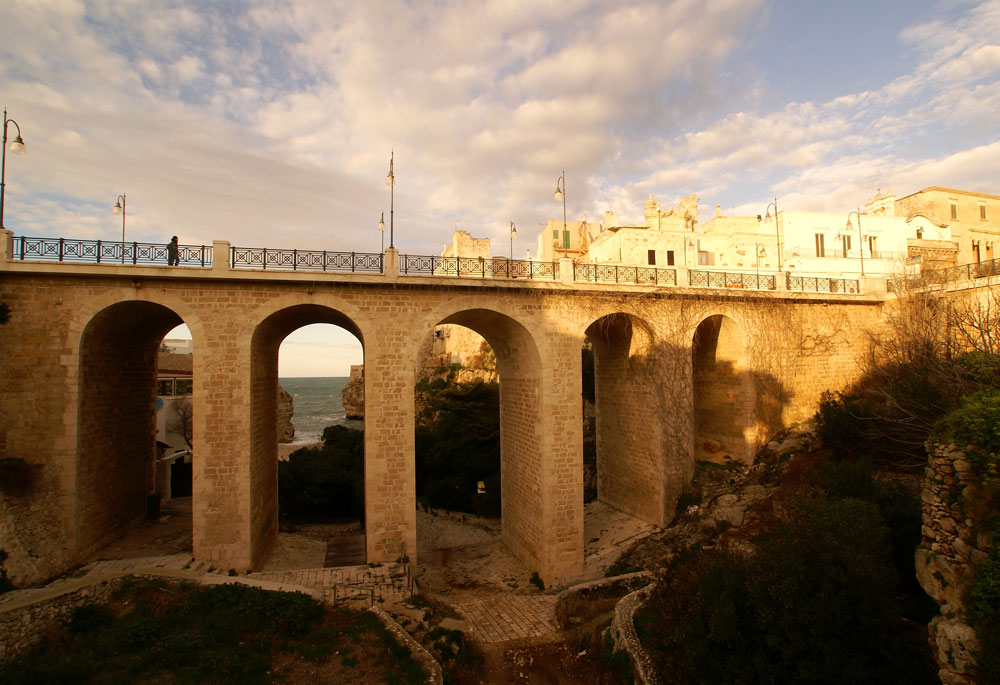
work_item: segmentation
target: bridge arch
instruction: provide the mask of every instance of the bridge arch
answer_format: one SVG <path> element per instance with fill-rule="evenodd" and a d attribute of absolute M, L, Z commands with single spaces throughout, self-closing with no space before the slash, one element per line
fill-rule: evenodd
<path fill-rule="evenodd" d="M 643 317 L 620 311 L 606 314 L 591 322 L 584 331 L 594 351 L 595 414 L 597 465 L 597 499 L 616 509 L 658 526 L 666 525 L 672 517 L 674 505 L 690 469 L 674 463 L 688 451 L 683 446 L 668 444 L 667 415 L 677 411 L 677 403 L 670 400 L 672 385 L 678 381 L 672 363 L 677 351 L 657 338 L 652 324 Z"/>
<path fill-rule="evenodd" d="M 546 564 L 542 557 L 545 546 L 545 507 L 543 449 L 540 427 L 542 420 L 542 361 L 536 340 L 525 325 L 506 313 L 484 308 L 470 308 L 451 312 L 438 320 L 436 325 L 456 325 L 469 328 L 484 338 L 495 354 L 500 390 L 500 468 L 501 472 L 500 495 L 502 530 L 501 536 L 504 545 L 530 569 L 544 572 Z"/>
<path fill-rule="evenodd" d="M 330 324 L 341 327 L 355 336 L 364 348 L 364 336 L 358 324 L 350 317 L 338 309 L 324 304 L 291 304 L 268 315 L 254 327 L 250 342 L 250 413 L 249 474 L 251 566 L 257 568 L 264 563 L 276 540 L 278 527 L 277 420 L 278 354 L 282 341 L 293 331 L 310 324 Z"/>
<path fill-rule="evenodd" d="M 693 385 L 693 411 L 696 458 L 716 462 L 725 461 L 727 457 L 738 462 L 748 463 L 753 458 L 755 421 L 755 383 L 749 367 L 748 338 L 746 327 L 728 314 L 717 313 L 702 318 L 692 336 L 691 358 Z"/>
<path fill-rule="evenodd" d="M 79 337 L 76 397 L 76 452 L 72 480 L 74 557 L 83 560 L 121 535 L 146 514 L 147 493 L 152 491 L 156 434 L 155 404 L 158 348 L 165 335 L 184 320 L 170 307 L 148 300 L 127 300 L 108 304 L 87 319 Z"/>

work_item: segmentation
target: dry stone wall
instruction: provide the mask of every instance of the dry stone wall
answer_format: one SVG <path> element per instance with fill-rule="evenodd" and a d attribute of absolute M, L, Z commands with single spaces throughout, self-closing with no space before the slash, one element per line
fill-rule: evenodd
<path fill-rule="evenodd" d="M 980 529 L 974 515 L 983 494 L 978 485 L 979 479 L 964 452 L 955 445 L 933 445 L 928 443 L 929 458 L 922 495 L 922 540 L 915 557 L 917 577 L 924 590 L 941 605 L 941 613 L 932 620 L 929 626 L 929 638 L 939 669 L 939 676 L 944 685 L 962 685 L 975 683 L 976 655 L 979 645 L 975 631 L 967 622 L 964 596 L 972 579 L 970 571 L 974 564 L 985 559 L 994 542 L 986 532 Z"/>

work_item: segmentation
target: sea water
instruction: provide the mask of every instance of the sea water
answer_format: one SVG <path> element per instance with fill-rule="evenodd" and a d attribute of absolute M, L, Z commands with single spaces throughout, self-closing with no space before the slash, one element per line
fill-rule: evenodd
<path fill-rule="evenodd" d="M 348 420 L 342 404 L 342 392 L 349 379 L 345 377 L 316 377 L 314 378 L 279 378 L 279 384 L 293 397 L 293 412 L 292 421 L 295 431 L 293 444 L 317 442 L 321 440 L 323 429 L 333 425 L 344 425 L 350 428 L 363 429 L 363 421 Z"/>

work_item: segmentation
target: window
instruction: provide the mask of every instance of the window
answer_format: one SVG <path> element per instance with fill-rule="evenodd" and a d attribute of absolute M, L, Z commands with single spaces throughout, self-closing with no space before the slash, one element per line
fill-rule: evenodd
<path fill-rule="evenodd" d="M 981 262 L 980 241 L 974 240 L 972 243 L 972 247 L 974 254 L 976 264 L 977 263 Z"/>
<path fill-rule="evenodd" d="M 815 243 L 816 257 L 825 257 L 824 234 L 815 234 Z"/>
<path fill-rule="evenodd" d="M 179 378 L 175 382 L 176 394 L 181 395 L 192 394 L 192 379 L 185 379 Z"/>
<path fill-rule="evenodd" d="M 173 395 L 173 379 L 159 379 L 157 382 L 157 395 L 162 396 L 168 396 Z"/>
<path fill-rule="evenodd" d="M 554 241 L 558 241 L 560 236 L 559 235 L 559 231 L 557 230 L 553 230 L 553 239 Z"/>
<path fill-rule="evenodd" d="M 698 251 L 697 255 L 698 257 L 698 264 L 704 266 L 710 266 L 714 265 L 714 253 L 703 251 Z"/>
<path fill-rule="evenodd" d="M 656 266 L 656 261 L 655 250 L 648 250 L 648 264 L 651 266 Z"/>
<path fill-rule="evenodd" d="M 987 218 L 986 208 L 985 204 L 981 204 L 979 207 L 980 213 L 980 219 L 982 220 L 986 220 Z"/>
<path fill-rule="evenodd" d="M 670 250 L 672 251 L 667 251 L 667 264 L 668 266 L 672 266 L 675 264 L 674 251 Z"/>
<path fill-rule="evenodd" d="M 851 236 L 845 234 L 843 237 L 843 245 L 844 257 L 847 257 L 849 252 L 851 248 Z"/>
<path fill-rule="evenodd" d="M 869 250 L 871 254 L 872 258 L 878 258 L 877 245 L 877 236 L 868 236 L 868 242 Z"/>
<path fill-rule="evenodd" d="M 563 230 L 563 249 L 570 250 L 570 232 L 567 230 Z"/>
<path fill-rule="evenodd" d="M 918 240 L 923 238 L 923 231 L 921 228 L 917 228 L 916 231 L 916 237 Z"/>
<path fill-rule="evenodd" d="M 957 204 L 953 203 L 951 204 L 950 205 L 950 211 L 951 219 L 953 220 L 957 219 Z"/>

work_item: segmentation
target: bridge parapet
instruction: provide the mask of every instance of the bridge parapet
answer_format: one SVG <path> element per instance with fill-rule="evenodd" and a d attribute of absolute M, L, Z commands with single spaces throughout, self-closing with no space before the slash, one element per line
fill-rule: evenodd
<path fill-rule="evenodd" d="M 383 254 L 321 250 L 232 246 L 228 241 L 214 241 L 212 245 L 179 245 L 179 275 L 191 276 L 193 270 L 209 270 L 215 277 L 233 273 L 289 273 L 371 276 L 393 280 L 400 277 L 439 277 L 445 279 L 474 279 L 526 283 L 557 283 L 572 287 L 592 285 L 754 290 L 766 292 L 789 291 L 839 294 L 884 293 L 884 279 L 849 279 L 778 272 L 762 274 L 758 271 L 712 271 L 682 268 L 663 268 L 635 265 L 576 263 L 566 259 L 555 262 L 509 259 L 502 257 L 448 257 L 417 255 L 401 255 L 392 247 Z M 168 267 L 168 250 L 166 244 L 17 236 L 5 230 L 6 234 L 0 260 L 0 269 L 15 263 L 35 263 L 139 267 Z M 993 263 L 991 274 L 1000 273 L 1000 263 Z"/>

